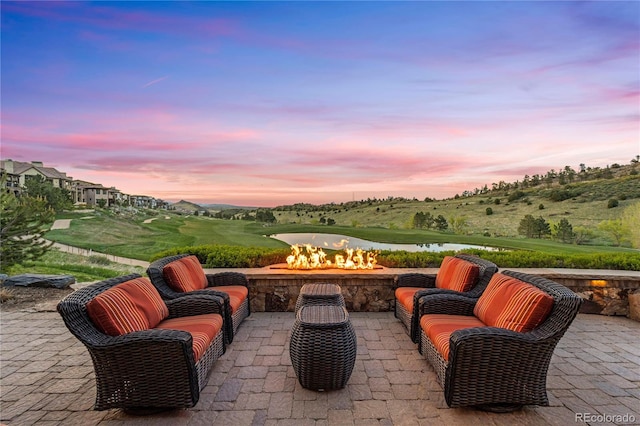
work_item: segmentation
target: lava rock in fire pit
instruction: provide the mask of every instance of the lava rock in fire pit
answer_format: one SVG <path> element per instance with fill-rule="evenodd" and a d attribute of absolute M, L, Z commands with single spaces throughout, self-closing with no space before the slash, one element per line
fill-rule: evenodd
<path fill-rule="evenodd" d="M 33 287 L 52 288 L 65 289 L 76 282 L 75 277 L 68 275 L 54 275 L 32 274 L 20 274 L 8 278 L 3 282 L 3 286 L 14 286 Z"/>

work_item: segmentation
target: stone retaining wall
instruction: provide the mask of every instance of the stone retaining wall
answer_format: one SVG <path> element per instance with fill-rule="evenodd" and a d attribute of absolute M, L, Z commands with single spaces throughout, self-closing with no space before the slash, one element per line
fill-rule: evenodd
<path fill-rule="evenodd" d="M 266 311 L 271 312 L 293 311 L 300 288 L 306 283 L 315 282 L 325 282 L 340 285 L 349 311 L 366 311 L 373 312 L 394 310 L 394 277 L 402 273 L 415 272 L 437 274 L 437 268 L 406 269 L 394 268 L 384 268 L 371 271 L 349 271 L 335 270 L 313 271 L 293 271 L 270 267 L 248 269 L 232 269 L 246 274 L 250 282 L 251 309 L 256 312 Z M 571 289 L 584 299 L 580 312 L 597 314 L 627 316 L 640 320 L 640 293 L 640 277 L 640 272 L 624 271 L 542 269 L 514 269 L 513 270 L 542 276 L 557 282 Z M 207 269 L 209 274 L 223 269 Z"/>

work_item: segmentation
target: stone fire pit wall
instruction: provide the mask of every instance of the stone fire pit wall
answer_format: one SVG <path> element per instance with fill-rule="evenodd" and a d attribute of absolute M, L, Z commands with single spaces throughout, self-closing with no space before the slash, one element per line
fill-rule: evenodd
<path fill-rule="evenodd" d="M 380 269 L 369 271 L 350 271 L 336 270 L 314 271 L 295 271 L 264 268 L 248 275 L 250 283 L 251 309 L 257 311 L 294 311 L 295 304 L 301 287 L 307 283 L 329 283 L 336 284 L 341 287 L 347 309 L 352 312 L 365 311 L 371 312 L 390 311 L 394 309 L 394 272 L 387 269 Z"/>
<path fill-rule="evenodd" d="M 365 311 L 373 312 L 394 310 L 394 277 L 399 274 L 413 272 L 433 274 L 437 273 L 437 268 L 404 269 L 396 268 L 383 268 L 372 270 L 315 270 L 295 271 L 273 266 L 273 267 L 238 269 L 206 269 L 207 274 L 229 270 L 245 273 L 250 281 L 251 308 L 253 312 L 293 312 L 300 289 L 304 284 L 324 282 L 336 284 L 341 287 L 347 308 L 351 312 Z M 514 269 L 515 270 L 548 278 L 568 287 L 582 297 L 584 301 L 580 312 L 608 315 L 619 315 L 640 318 L 640 314 L 632 311 L 638 308 L 638 303 L 628 303 L 640 290 L 640 273 L 636 271 L 574 270 L 552 269 Z"/>

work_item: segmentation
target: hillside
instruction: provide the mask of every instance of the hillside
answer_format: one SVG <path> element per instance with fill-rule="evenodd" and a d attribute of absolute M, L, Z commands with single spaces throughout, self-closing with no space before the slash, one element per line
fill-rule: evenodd
<path fill-rule="evenodd" d="M 202 206 L 213 212 L 213 211 L 234 210 L 253 210 L 257 209 L 257 207 L 245 206 L 239 206 L 227 204 L 203 204 Z"/>
<path fill-rule="evenodd" d="M 454 218 L 464 218 L 467 225 L 463 233 L 499 237 L 517 237 L 520 220 L 526 215 L 543 218 L 552 225 L 565 217 L 573 227 L 582 226 L 594 231 L 598 239 L 597 225 L 602 221 L 619 218 L 626 207 L 640 201 L 640 165 L 633 161 L 630 165 L 613 167 L 609 169 L 592 169 L 587 179 L 574 176 L 571 182 L 556 175 L 553 179 L 536 175 L 539 182 L 534 186 L 525 187 L 522 182 L 493 184 L 490 189 L 470 191 L 446 200 L 412 200 L 403 198 L 373 199 L 336 204 L 315 205 L 303 204 L 276 207 L 273 211 L 278 223 L 321 224 L 333 219 L 336 225 L 360 227 L 412 228 L 414 215 L 419 212 L 429 213 L 435 217 L 441 215 L 450 222 Z M 612 199 L 617 201 L 617 207 L 609 208 L 609 203 Z"/>
<path fill-rule="evenodd" d="M 178 202 L 174 203 L 169 206 L 170 209 L 173 210 L 192 213 L 196 211 L 201 211 L 206 209 L 201 206 L 185 200 L 181 200 Z"/>

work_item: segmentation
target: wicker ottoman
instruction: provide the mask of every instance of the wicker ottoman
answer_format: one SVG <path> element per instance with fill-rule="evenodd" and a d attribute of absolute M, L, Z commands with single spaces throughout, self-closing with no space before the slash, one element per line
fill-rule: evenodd
<path fill-rule="evenodd" d="M 295 312 L 296 312 L 304 305 L 332 305 L 345 307 L 345 302 L 339 285 L 327 283 L 314 283 L 303 285 L 296 301 Z"/>
<path fill-rule="evenodd" d="M 293 326 L 290 342 L 290 355 L 293 367 L 300 384 L 305 388 L 313 390 L 331 390 L 344 388 L 354 368 L 357 349 L 356 335 L 345 308 L 341 306 L 323 305 L 303 305 L 296 314 L 296 319 Z"/>

